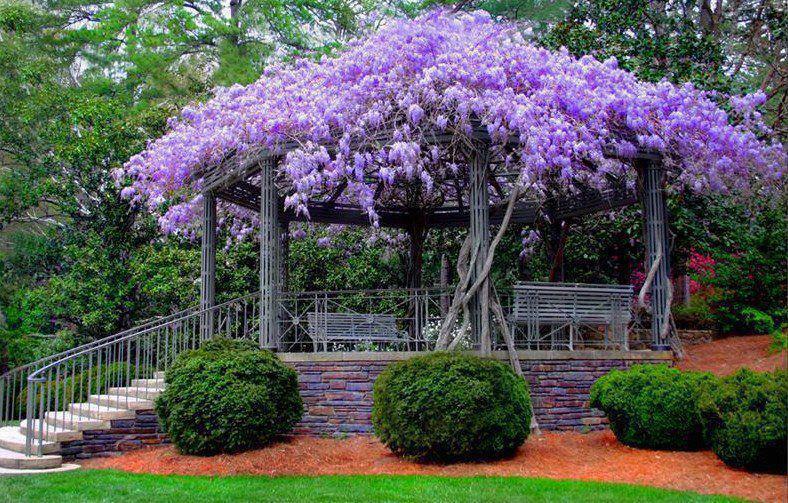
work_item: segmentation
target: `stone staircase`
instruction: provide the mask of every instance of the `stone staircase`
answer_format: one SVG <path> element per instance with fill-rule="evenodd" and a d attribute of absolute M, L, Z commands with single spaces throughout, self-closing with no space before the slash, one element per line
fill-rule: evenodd
<path fill-rule="evenodd" d="M 112 420 L 134 419 L 137 410 L 148 410 L 154 408 L 154 399 L 164 390 L 164 372 L 156 372 L 153 379 L 133 379 L 128 387 L 110 387 L 105 394 L 90 395 L 86 403 L 70 403 L 66 410 L 45 412 L 43 424 L 37 420 L 33 421 L 33 456 L 25 456 L 26 436 L 28 427 L 26 419 L 14 425 L 0 427 L 0 475 L 44 472 L 78 468 L 78 465 L 64 465 L 61 454 L 61 443 L 83 439 L 83 431 L 110 430 Z"/>

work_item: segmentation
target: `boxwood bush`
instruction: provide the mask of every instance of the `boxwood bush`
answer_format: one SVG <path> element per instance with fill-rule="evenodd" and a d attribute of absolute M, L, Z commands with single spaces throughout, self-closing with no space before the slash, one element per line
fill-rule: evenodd
<path fill-rule="evenodd" d="M 786 463 L 788 439 L 788 373 L 781 371 L 770 373 L 757 373 L 747 369 L 742 369 L 736 373 L 703 387 L 699 403 L 699 408 L 706 436 L 713 450 L 723 462 L 731 466 L 756 470 L 773 471 L 784 473 L 788 467 Z"/>
<path fill-rule="evenodd" d="M 694 372 L 683 372 L 665 365 L 634 365 L 629 370 L 614 370 L 599 379 L 591 386 L 590 405 L 605 412 L 610 422 L 611 428 L 619 441 L 629 446 L 660 449 L 692 450 L 704 446 L 703 431 L 697 406 L 701 385 L 715 379 L 711 374 Z"/>
<path fill-rule="evenodd" d="M 167 387 L 156 401 L 156 409 L 164 428 L 180 451 L 188 454 L 207 455 L 236 452 L 260 447 L 271 441 L 276 435 L 289 432 L 302 416 L 303 406 L 299 393 L 296 372 L 283 364 L 272 352 L 257 349 L 252 343 L 219 339 L 204 344 L 201 348 L 181 354 L 166 374 Z"/>
<path fill-rule="evenodd" d="M 390 365 L 375 381 L 373 393 L 374 400 L 372 419 L 375 433 L 394 453 L 415 459 L 446 461 L 497 457 L 511 453 L 524 442 L 530 431 L 531 405 L 527 383 L 502 362 L 455 353 L 434 353 Z"/>

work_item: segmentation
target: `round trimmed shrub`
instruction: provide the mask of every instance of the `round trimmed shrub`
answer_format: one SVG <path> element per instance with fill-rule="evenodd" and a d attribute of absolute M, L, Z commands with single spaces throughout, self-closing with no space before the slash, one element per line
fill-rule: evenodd
<path fill-rule="evenodd" d="M 303 406 L 299 392 L 296 372 L 285 365 L 272 353 L 243 342 L 217 339 L 204 344 L 201 348 L 181 354 L 166 374 L 167 385 L 164 392 L 156 399 L 156 410 L 169 437 L 181 452 L 189 454 L 206 455 L 237 452 L 264 446 L 277 435 L 289 432 L 302 416 Z"/>
<path fill-rule="evenodd" d="M 784 473 L 788 467 L 786 460 L 788 453 L 788 373 L 781 371 L 770 373 L 757 373 L 747 369 L 742 369 L 736 373 L 704 387 L 698 404 L 706 437 L 712 449 L 722 461 L 733 467 L 740 467 L 752 470 Z"/>
<path fill-rule="evenodd" d="M 647 365 L 634 365 L 629 370 L 614 370 L 598 379 L 590 389 L 590 405 L 605 412 L 610 422 L 610 426 L 619 441 L 628 446 L 659 449 L 693 450 L 704 446 L 702 425 L 699 418 L 697 405 L 701 387 L 705 383 L 715 379 L 710 373 L 683 372 L 665 365 Z"/>
<path fill-rule="evenodd" d="M 506 365 L 497 361 L 455 353 L 434 353 L 390 365 L 377 379 L 374 385 L 372 419 L 375 433 L 384 444 L 396 454 L 415 459 L 445 461 L 498 457 L 511 453 L 524 442 L 530 431 L 531 405 L 527 383 Z"/>

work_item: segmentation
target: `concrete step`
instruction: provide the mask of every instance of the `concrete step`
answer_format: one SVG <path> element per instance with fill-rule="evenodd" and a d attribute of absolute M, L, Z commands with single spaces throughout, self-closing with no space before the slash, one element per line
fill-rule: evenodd
<path fill-rule="evenodd" d="M 72 430 L 59 427 L 46 423 L 41 426 L 39 421 L 35 420 L 33 423 L 33 438 L 38 439 L 42 439 L 49 442 L 65 442 L 82 439 L 82 435 L 81 431 Z M 20 431 L 23 435 L 27 433 L 27 421 L 22 421 L 20 425 Z"/>
<path fill-rule="evenodd" d="M 62 459 L 61 455 L 27 456 L 25 454 L 0 448 L 0 468 L 15 470 L 28 469 L 51 469 L 60 467 L 62 464 Z"/>
<path fill-rule="evenodd" d="M 91 395 L 88 401 L 93 404 L 116 408 L 132 410 L 132 411 L 141 410 L 149 410 L 154 408 L 154 402 L 150 400 L 111 394 L 103 394 L 101 395 Z"/>
<path fill-rule="evenodd" d="M 164 379 L 133 379 L 130 384 L 134 387 L 138 387 L 157 388 L 162 389 L 165 387 L 165 383 Z"/>
<path fill-rule="evenodd" d="M 60 428 L 78 431 L 93 430 L 101 430 L 110 429 L 111 425 L 109 421 L 102 420 L 83 416 L 66 411 L 60 412 L 47 412 L 45 416 L 46 423 Z"/>
<path fill-rule="evenodd" d="M 112 394 L 126 397 L 125 396 L 149 400 L 154 400 L 160 395 L 163 390 L 159 388 L 145 387 L 112 387 L 108 389 L 108 394 Z"/>
<path fill-rule="evenodd" d="M 69 410 L 73 413 L 81 416 L 108 421 L 112 420 L 133 419 L 136 417 L 136 413 L 131 410 L 123 408 L 117 408 L 100 405 L 93 403 L 73 403 L 69 405 Z"/>
<path fill-rule="evenodd" d="M 158 372 L 154 372 L 154 378 L 164 380 L 165 378 L 165 371 L 156 371 Z"/>
<path fill-rule="evenodd" d="M 0 448 L 21 453 L 25 453 L 26 443 L 26 439 L 25 435 L 21 433 L 20 428 L 16 426 L 8 426 L 0 428 Z M 54 454 L 60 452 L 60 446 L 58 443 L 45 441 L 40 447 L 43 454 Z M 39 442 L 37 441 L 31 446 L 33 454 L 37 454 L 39 449 Z"/>

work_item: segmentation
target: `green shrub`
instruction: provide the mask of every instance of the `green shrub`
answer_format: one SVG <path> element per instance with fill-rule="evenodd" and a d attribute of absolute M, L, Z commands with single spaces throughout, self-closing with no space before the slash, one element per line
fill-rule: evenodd
<path fill-rule="evenodd" d="M 776 330 L 771 333 L 771 341 L 770 345 L 768 349 L 769 353 L 779 353 L 788 350 L 788 323 L 783 323 L 780 328 Z"/>
<path fill-rule="evenodd" d="M 156 409 L 164 427 L 173 442 L 181 452 L 200 455 L 237 452 L 264 446 L 277 435 L 289 432 L 302 416 L 303 406 L 299 393 L 296 372 L 283 364 L 272 352 L 251 348 L 247 342 L 216 340 L 205 344 L 199 349 L 183 353 L 166 373 L 167 387 L 156 401 Z"/>
<path fill-rule="evenodd" d="M 454 460 L 497 457 L 511 453 L 524 442 L 530 431 L 531 405 L 527 383 L 502 362 L 454 353 L 435 353 L 392 364 L 375 381 L 372 420 L 375 432 L 382 442 L 397 454 L 416 459 L 450 461 Z"/>
<path fill-rule="evenodd" d="M 699 409 L 707 439 L 713 450 L 729 466 L 785 473 L 788 438 L 786 423 L 788 419 L 788 373 L 781 371 L 770 373 L 757 373 L 747 369 L 743 369 L 734 374 L 704 386 L 699 401 Z"/>
<path fill-rule="evenodd" d="M 703 447 L 702 426 L 697 411 L 697 402 L 701 385 L 715 378 L 708 373 L 683 372 L 665 365 L 636 365 L 627 370 L 614 370 L 599 379 L 591 386 L 590 405 L 605 412 L 610 422 L 611 428 L 618 440 L 627 445 L 647 448 L 689 450 Z"/>
<path fill-rule="evenodd" d="M 769 334 L 775 330 L 775 324 L 772 316 L 755 308 L 747 307 L 742 310 L 741 315 L 743 330 L 748 333 L 759 334 Z"/>
<path fill-rule="evenodd" d="M 681 328 L 696 330 L 705 330 L 714 329 L 716 325 L 710 308 L 706 300 L 700 296 L 691 297 L 690 303 L 686 305 L 677 305 L 672 308 L 672 312 L 676 325 Z"/>

